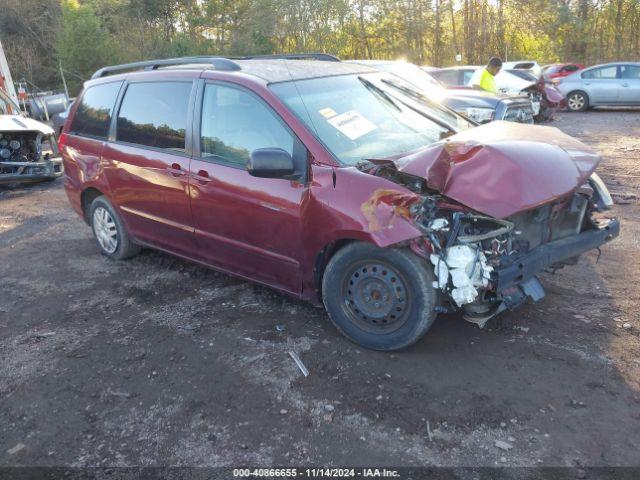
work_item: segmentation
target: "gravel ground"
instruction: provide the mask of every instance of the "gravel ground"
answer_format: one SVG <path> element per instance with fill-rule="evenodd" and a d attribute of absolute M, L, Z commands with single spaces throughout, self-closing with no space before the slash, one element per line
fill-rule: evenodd
<path fill-rule="evenodd" d="M 577 265 L 543 277 L 547 298 L 490 321 L 482 331 L 457 315 L 441 316 L 424 340 L 408 350 L 394 354 L 360 350 L 337 333 L 322 310 L 250 283 L 148 249 L 129 262 L 110 262 L 100 255 L 87 227 L 68 206 L 60 179 L 51 184 L 0 190 L 0 465 L 82 466 L 179 465 L 189 466 L 288 465 L 496 466 L 640 466 L 640 287 L 638 283 L 640 224 L 640 110 L 610 110 L 560 115 L 552 124 L 594 146 L 606 157 L 599 170 L 618 202 L 614 213 L 622 219 L 622 236 L 596 253 L 587 254 Z M 287 352 L 296 351 L 311 373 L 305 379 Z"/>

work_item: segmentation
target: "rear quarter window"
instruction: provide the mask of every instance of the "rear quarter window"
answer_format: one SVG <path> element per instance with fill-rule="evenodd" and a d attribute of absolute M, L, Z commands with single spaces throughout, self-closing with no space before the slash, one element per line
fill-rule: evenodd
<path fill-rule="evenodd" d="M 117 119 L 117 128 L 116 137 L 117 141 L 173 151 L 180 153 L 185 151 L 185 140 L 187 125 L 187 116 L 192 86 L 192 82 L 153 82 L 133 83 L 128 86 L 123 98 Z"/>
<path fill-rule="evenodd" d="M 122 82 L 114 82 L 112 83 L 102 84 L 93 86 L 86 89 L 75 112 L 70 128 L 70 133 L 82 136 L 86 136 L 103 139 L 107 138 L 113 110 Z"/>

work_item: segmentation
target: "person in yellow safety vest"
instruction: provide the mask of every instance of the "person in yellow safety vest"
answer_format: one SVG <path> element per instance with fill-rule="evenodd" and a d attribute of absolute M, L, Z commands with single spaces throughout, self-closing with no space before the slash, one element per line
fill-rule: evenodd
<path fill-rule="evenodd" d="M 502 67 L 502 62 L 500 58 L 496 57 L 492 57 L 489 61 L 486 67 L 476 70 L 471 79 L 471 86 L 476 89 L 484 90 L 493 93 L 497 93 L 498 91 L 495 80 L 495 76 L 499 73 Z"/>

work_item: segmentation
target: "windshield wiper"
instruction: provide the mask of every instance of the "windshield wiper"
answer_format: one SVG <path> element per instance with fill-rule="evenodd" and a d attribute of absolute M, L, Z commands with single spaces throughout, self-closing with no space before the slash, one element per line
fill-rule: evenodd
<path fill-rule="evenodd" d="M 389 95 L 388 93 L 368 80 L 364 78 L 359 76 L 358 78 L 363 84 L 367 89 L 373 92 L 384 99 L 384 100 L 398 111 L 401 112 L 402 110 L 397 104 Z"/>
<path fill-rule="evenodd" d="M 426 103 L 433 108 L 440 109 L 444 112 L 458 118 L 458 113 L 448 108 L 438 104 L 420 92 L 405 86 L 392 80 L 383 79 L 380 81 L 404 93 L 409 96 L 417 99 Z M 411 108 L 413 110 L 455 133 L 458 130 L 451 124 L 442 119 L 428 113 Z"/>

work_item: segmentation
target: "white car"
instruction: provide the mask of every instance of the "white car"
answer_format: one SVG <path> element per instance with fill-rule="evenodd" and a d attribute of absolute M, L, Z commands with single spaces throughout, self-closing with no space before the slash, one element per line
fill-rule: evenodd
<path fill-rule="evenodd" d="M 538 79 L 542 74 L 542 68 L 536 61 L 522 60 L 523 61 L 507 62 L 503 62 L 502 67 L 503 70 L 509 70 L 513 69 L 526 71 L 532 74 Z"/>
<path fill-rule="evenodd" d="M 62 161 L 58 153 L 53 129 L 42 123 L 27 117 L 22 114 L 19 107 L 4 91 L 0 90 L 0 184 L 53 180 L 63 174 Z"/>

